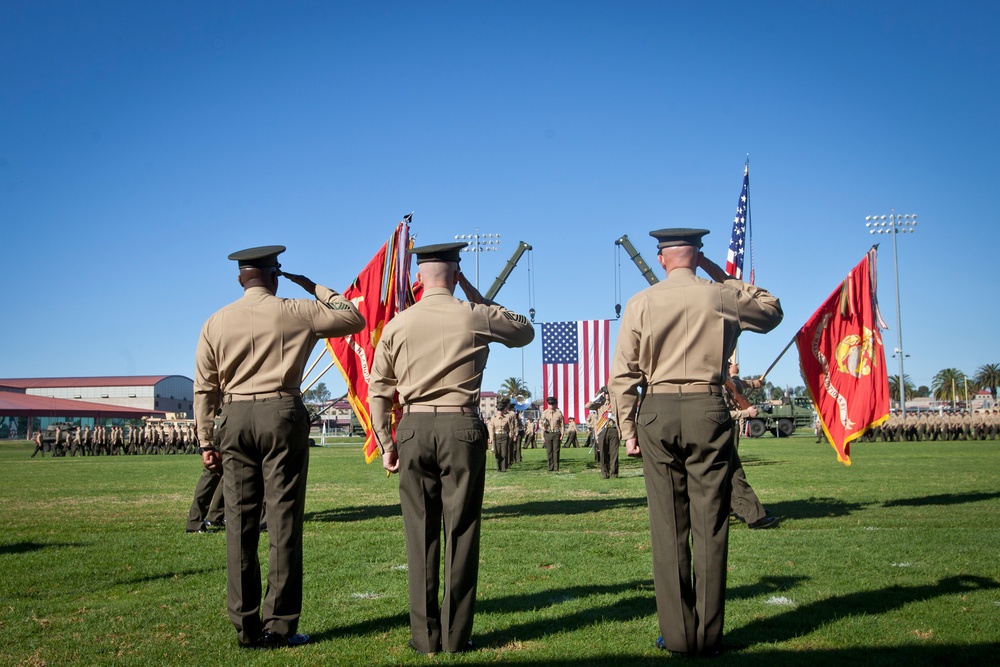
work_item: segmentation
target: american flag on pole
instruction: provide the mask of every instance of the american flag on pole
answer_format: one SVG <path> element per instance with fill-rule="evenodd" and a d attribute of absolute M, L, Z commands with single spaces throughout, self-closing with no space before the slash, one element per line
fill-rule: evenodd
<path fill-rule="evenodd" d="M 737 211 L 735 216 L 725 269 L 726 273 L 731 276 L 742 280 L 743 272 L 745 248 L 748 240 L 748 191 L 749 181 L 748 170 L 749 164 L 746 162 L 742 191 L 738 203 Z M 753 269 L 751 260 L 751 273 L 749 282 L 753 284 Z"/>
<path fill-rule="evenodd" d="M 542 323 L 542 352 L 544 397 L 555 396 L 559 407 L 567 419 L 572 417 L 579 423 L 585 420 L 587 413 L 586 404 L 607 384 L 610 368 L 610 320 L 577 321 Z"/>

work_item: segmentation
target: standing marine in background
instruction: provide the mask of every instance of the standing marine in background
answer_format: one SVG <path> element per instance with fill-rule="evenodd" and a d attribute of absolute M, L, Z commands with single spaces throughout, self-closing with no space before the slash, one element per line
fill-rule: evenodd
<path fill-rule="evenodd" d="M 561 442 L 565 428 L 565 422 L 563 414 L 557 406 L 557 398 L 549 396 L 546 400 L 548 408 L 543 411 L 539 419 L 539 427 L 543 434 L 543 446 L 547 454 L 547 471 L 559 471 L 559 465 Z"/>
<path fill-rule="evenodd" d="M 729 380 L 724 386 L 731 415 L 734 421 L 733 440 L 731 511 L 751 529 L 764 529 L 774 527 L 778 521 L 778 517 L 771 515 L 762 505 L 757 495 L 748 483 L 738 451 L 740 436 L 745 428 L 746 420 L 757 416 L 757 407 L 748 403 L 744 395 L 748 389 L 760 388 L 762 384 L 761 380 L 753 379 L 744 381 L 739 376 L 739 364 L 732 360 L 729 365 Z"/>
<path fill-rule="evenodd" d="M 511 418 L 510 402 L 504 401 L 497 412 L 487 421 L 488 439 L 489 445 L 495 456 L 498 472 L 506 472 L 511 462 L 514 423 Z"/>

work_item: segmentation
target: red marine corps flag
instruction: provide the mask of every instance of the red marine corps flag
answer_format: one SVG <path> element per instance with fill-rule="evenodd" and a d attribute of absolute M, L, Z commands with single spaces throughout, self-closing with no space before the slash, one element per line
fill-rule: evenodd
<path fill-rule="evenodd" d="M 366 320 L 366 326 L 361 332 L 340 338 L 327 339 L 327 347 L 343 376 L 348 388 L 348 399 L 366 434 L 364 449 L 366 461 L 370 463 L 378 455 L 378 447 L 373 434 L 368 399 L 368 390 L 371 365 L 374 359 L 374 351 L 386 323 L 405 307 L 409 284 L 407 253 L 409 245 L 409 214 L 397 226 L 392 236 L 380 249 L 343 294 L 345 298 L 353 302 Z"/>
<path fill-rule="evenodd" d="M 861 436 L 869 427 L 879 425 L 888 419 L 890 401 L 883 343 L 880 331 L 887 328 L 879 313 L 876 286 L 876 247 L 872 248 L 841 284 L 798 332 L 795 340 L 800 356 L 801 371 L 826 435 L 842 463 L 850 465 L 849 449 L 851 441 Z"/>

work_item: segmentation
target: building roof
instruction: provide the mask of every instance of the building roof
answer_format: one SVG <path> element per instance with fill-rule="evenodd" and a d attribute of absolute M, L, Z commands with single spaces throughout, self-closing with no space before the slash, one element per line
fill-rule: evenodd
<path fill-rule="evenodd" d="M 165 379 L 172 377 L 185 377 L 176 375 L 150 375 L 146 376 L 112 376 L 45 378 L 20 378 L 0 379 L 0 386 L 4 386 L 25 389 L 61 388 L 78 387 L 136 386 L 153 386 Z"/>
<path fill-rule="evenodd" d="M 62 399 L 7 392 L 1 392 L 0 397 L 0 416 L 25 417 L 52 417 L 57 416 L 72 417 L 119 418 L 138 418 L 142 416 L 165 416 L 163 411 L 134 408 L 113 405 L 92 403 L 83 401 Z"/>

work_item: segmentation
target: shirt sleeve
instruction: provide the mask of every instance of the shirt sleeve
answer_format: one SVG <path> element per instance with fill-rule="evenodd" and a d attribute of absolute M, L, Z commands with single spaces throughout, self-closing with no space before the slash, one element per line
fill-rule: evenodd
<path fill-rule="evenodd" d="M 623 315 L 612 363 L 608 385 L 613 411 L 620 428 L 621 438 L 626 440 L 636 437 L 635 419 L 638 402 L 638 389 L 643 380 L 643 374 L 639 367 L 640 335 L 640 325 L 638 313 L 641 301 L 633 301 L 627 304 Z"/>
<path fill-rule="evenodd" d="M 364 328 L 366 323 L 363 316 L 353 303 L 335 291 L 317 283 L 315 291 L 318 307 L 314 308 L 312 319 L 313 330 L 316 335 L 323 338 L 343 336 L 359 332 Z"/>
<path fill-rule="evenodd" d="M 391 350 L 392 344 L 391 337 L 383 336 L 376 349 L 369 384 L 369 407 L 371 412 L 372 426 L 376 441 L 381 453 L 396 451 L 396 445 L 392 438 L 392 431 L 391 427 L 393 396 L 397 383 L 391 361 Z"/>
<path fill-rule="evenodd" d="M 522 315 L 510 311 L 499 305 L 481 305 L 476 307 L 487 309 L 487 315 L 491 334 L 494 340 L 501 343 L 510 348 L 522 347 L 530 343 L 534 338 L 534 329 L 530 322 Z"/>
<path fill-rule="evenodd" d="M 783 318 L 783 312 L 779 300 L 763 288 L 734 279 L 730 279 L 722 283 L 739 291 L 738 301 L 740 325 L 741 329 L 757 333 L 767 333 L 779 325 Z"/>
<path fill-rule="evenodd" d="M 211 447 L 214 443 L 214 422 L 216 413 L 220 407 L 221 393 L 221 387 L 218 368 L 215 353 L 207 338 L 208 322 L 202 330 L 196 350 L 194 390 L 194 398 L 193 405 L 198 439 L 201 446 Z"/>

